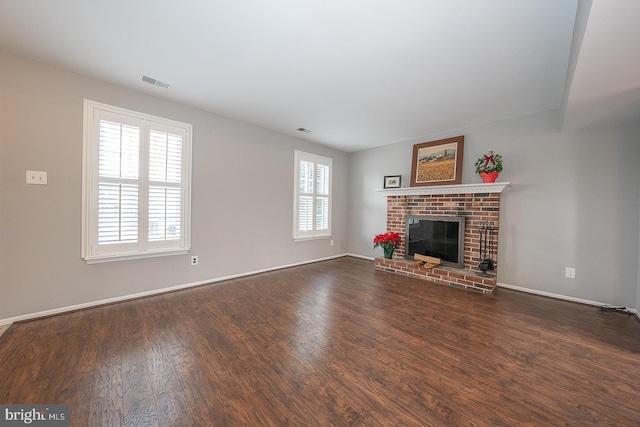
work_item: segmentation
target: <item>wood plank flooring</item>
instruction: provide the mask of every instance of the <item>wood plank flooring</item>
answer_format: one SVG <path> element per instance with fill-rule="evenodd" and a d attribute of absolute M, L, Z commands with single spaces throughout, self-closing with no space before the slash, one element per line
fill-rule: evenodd
<path fill-rule="evenodd" d="M 0 337 L 0 403 L 69 403 L 71 426 L 449 426 L 640 426 L 640 321 L 621 313 L 600 313 L 597 308 L 500 289 L 492 298 L 375 270 L 371 261 L 346 257 L 131 301 L 13 325 Z"/>

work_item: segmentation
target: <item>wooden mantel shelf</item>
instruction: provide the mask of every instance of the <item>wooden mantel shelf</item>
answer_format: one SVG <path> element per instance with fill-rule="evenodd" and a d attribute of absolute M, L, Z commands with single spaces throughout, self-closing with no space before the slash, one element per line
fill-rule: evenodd
<path fill-rule="evenodd" d="M 432 186 L 412 187 L 396 188 L 378 189 L 377 192 L 384 196 L 404 196 L 421 195 L 464 194 L 487 193 L 501 193 L 507 191 L 511 186 L 511 182 L 497 182 L 493 183 L 480 183 L 472 184 L 450 185 Z"/>

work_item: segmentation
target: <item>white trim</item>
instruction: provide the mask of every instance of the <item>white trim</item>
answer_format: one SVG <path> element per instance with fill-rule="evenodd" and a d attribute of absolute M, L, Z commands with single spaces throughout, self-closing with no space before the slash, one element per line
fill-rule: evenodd
<path fill-rule="evenodd" d="M 305 237 L 299 237 L 292 239 L 296 242 L 307 241 L 312 240 L 329 239 L 333 236 L 330 234 L 326 235 L 321 235 Z"/>
<path fill-rule="evenodd" d="M 610 304 L 594 301 L 577 298 L 538 290 L 527 288 L 520 287 L 504 283 L 498 282 L 496 286 L 523 292 L 542 296 L 579 303 L 596 306 L 610 305 Z"/>
<path fill-rule="evenodd" d="M 357 254 L 351 253 L 347 253 L 346 256 L 363 259 L 366 260 L 373 261 L 376 259 L 373 257 L 365 256 Z"/>
<path fill-rule="evenodd" d="M 616 305 L 604 303 L 567 296 L 526 288 L 516 286 L 498 282 L 497 286 L 522 292 L 527 293 L 573 302 L 589 305 L 595 306 L 599 306 Z M 631 309 L 625 307 L 627 311 L 634 315 L 640 321 L 640 312 L 636 309 Z"/>
<path fill-rule="evenodd" d="M 9 325 L 16 322 L 59 314 L 72 311 L 140 298 L 203 285 L 216 283 L 237 278 L 313 263 L 347 256 L 371 261 L 375 258 L 352 253 L 344 253 L 337 255 L 263 269 L 195 282 L 149 291 L 117 297 L 48 310 L 2 319 L 0 319 L 0 326 Z M 511 285 L 504 283 L 498 282 L 496 286 L 523 292 L 563 300 L 596 306 L 611 305 L 599 302 L 587 300 Z M 627 310 L 640 319 L 640 315 L 637 309 L 629 309 Z"/>
<path fill-rule="evenodd" d="M 390 189 L 378 189 L 377 192 L 384 196 L 401 196 L 418 195 L 463 194 L 492 193 L 501 193 L 507 191 L 511 186 L 511 182 L 499 182 L 495 183 L 482 183 L 472 184 L 450 185 L 414 187 L 409 187 Z"/>
<path fill-rule="evenodd" d="M 498 282 L 497 286 L 521 292 L 533 294 L 547 297 L 579 303 L 588 305 L 597 306 L 614 305 L 610 304 L 588 300 L 562 295 L 533 289 L 520 287 L 500 282 Z M 346 253 L 347 256 L 355 257 L 374 261 L 375 258 L 363 256 L 358 254 Z M 640 312 L 636 309 L 631 309 L 627 308 L 627 310 L 636 316 L 640 321 Z"/>
<path fill-rule="evenodd" d="M 162 250 L 153 250 L 142 252 L 135 252 L 129 255 L 126 254 L 104 255 L 89 257 L 85 257 L 85 262 L 88 264 L 93 264 L 109 262 L 132 260 L 137 259 L 158 257 L 180 255 L 186 254 L 190 251 L 187 249 L 174 250 L 172 249 L 166 249 Z"/>
<path fill-rule="evenodd" d="M 164 288 L 100 300 L 69 306 L 32 313 L 3 319 L 0 319 L 0 326 L 7 325 L 21 321 L 60 314 L 67 312 L 88 308 L 150 296 L 164 293 L 208 284 L 212 284 L 232 279 L 244 277 L 266 272 L 288 268 L 333 259 L 349 256 L 347 253 L 305 261 L 257 270 L 195 282 Z"/>

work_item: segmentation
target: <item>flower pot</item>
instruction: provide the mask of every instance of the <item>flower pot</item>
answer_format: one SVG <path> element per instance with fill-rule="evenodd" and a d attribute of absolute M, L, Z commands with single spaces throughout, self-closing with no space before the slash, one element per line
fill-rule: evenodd
<path fill-rule="evenodd" d="M 392 259 L 393 257 L 394 248 L 383 248 L 384 254 L 384 258 L 387 259 Z"/>
<path fill-rule="evenodd" d="M 495 182 L 499 175 L 499 174 L 496 170 L 489 172 L 480 172 L 479 174 L 481 178 L 482 178 L 484 183 L 491 183 Z"/>

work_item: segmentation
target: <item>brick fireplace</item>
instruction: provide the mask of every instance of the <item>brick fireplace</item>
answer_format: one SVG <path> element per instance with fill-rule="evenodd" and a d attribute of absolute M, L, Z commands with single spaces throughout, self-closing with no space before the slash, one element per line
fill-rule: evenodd
<path fill-rule="evenodd" d="M 510 188 L 510 183 L 470 184 L 377 190 L 387 198 L 387 231 L 400 233 L 403 237 L 403 243 L 395 250 L 393 259 L 375 258 L 375 268 L 377 269 L 431 281 L 437 283 L 492 295 L 496 289 L 498 264 L 497 260 L 501 193 Z M 414 262 L 405 258 L 405 243 L 407 239 L 405 235 L 405 221 L 408 216 L 419 216 L 450 217 L 460 216 L 465 217 L 464 236 L 464 269 L 439 266 L 431 269 L 414 266 Z M 480 262 L 480 234 L 479 229 L 484 220 L 494 223 L 494 243 L 486 248 L 493 254 L 494 268 L 490 277 L 482 276 L 478 266 Z"/>

